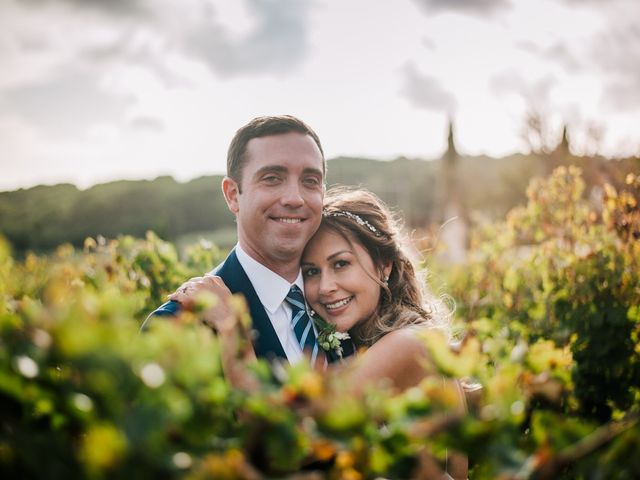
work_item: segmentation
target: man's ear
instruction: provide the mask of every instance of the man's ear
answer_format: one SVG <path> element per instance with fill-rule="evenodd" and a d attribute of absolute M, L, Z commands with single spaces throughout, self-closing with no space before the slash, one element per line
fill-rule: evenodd
<path fill-rule="evenodd" d="M 237 214 L 239 209 L 238 197 L 240 193 L 240 188 L 236 181 L 230 178 L 225 176 L 222 182 L 222 189 L 224 197 L 229 209 L 232 213 Z"/>

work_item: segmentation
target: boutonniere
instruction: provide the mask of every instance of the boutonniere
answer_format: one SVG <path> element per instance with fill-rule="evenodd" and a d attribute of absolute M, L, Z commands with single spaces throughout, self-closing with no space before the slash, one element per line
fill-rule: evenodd
<path fill-rule="evenodd" d="M 310 314 L 318 333 L 317 340 L 320 347 L 327 352 L 334 351 L 339 358 L 343 358 L 343 348 L 341 342 L 351 338 L 349 334 L 345 332 L 340 332 L 336 331 L 336 325 L 325 320 L 319 316 L 312 310 Z"/>

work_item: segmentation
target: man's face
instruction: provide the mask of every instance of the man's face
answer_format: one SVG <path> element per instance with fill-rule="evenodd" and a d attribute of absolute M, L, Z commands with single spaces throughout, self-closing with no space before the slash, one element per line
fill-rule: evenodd
<path fill-rule="evenodd" d="M 241 186 L 227 177 L 223 183 L 223 188 L 230 210 L 236 214 L 239 242 L 243 249 L 255 259 L 276 272 L 278 265 L 293 261 L 298 262 L 306 243 L 319 227 L 321 219 L 324 190 L 323 159 L 318 147 L 310 136 L 295 132 L 251 139 L 247 145 L 246 160 L 242 170 Z"/>

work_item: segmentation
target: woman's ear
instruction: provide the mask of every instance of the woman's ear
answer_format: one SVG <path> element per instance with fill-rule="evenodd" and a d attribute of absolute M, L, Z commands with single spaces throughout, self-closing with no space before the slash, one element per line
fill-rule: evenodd
<path fill-rule="evenodd" d="M 392 269 L 392 263 L 390 263 L 383 267 L 381 271 L 382 275 L 382 281 L 384 282 L 388 282 Z"/>

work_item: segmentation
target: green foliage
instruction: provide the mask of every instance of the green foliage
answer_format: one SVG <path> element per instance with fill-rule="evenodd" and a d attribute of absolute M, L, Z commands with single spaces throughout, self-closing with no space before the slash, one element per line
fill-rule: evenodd
<path fill-rule="evenodd" d="M 154 322 L 149 332 L 138 333 L 145 315 L 188 277 L 202 274 L 217 264 L 224 254 L 211 244 L 195 244 L 181 261 L 174 247 L 150 232 L 145 238 L 87 239 L 81 251 L 66 244 L 47 257 L 32 254 L 15 261 L 7 242 L 0 238 L 0 477 L 5 478 L 333 478 L 437 478 L 452 452 L 465 451 L 472 463 L 471 479 L 555 478 L 638 478 L 640 471 L 636 453 L 640 444 L 638 371 L 640 302 L 638 179 L 630 175 L 626 193 L 607 187 L 599 201 L 585 200 L 580 172 L 563 168 L 548 179 L 531 184 L 527 205 L 512 211 L 505 222 L 491 226 L 475 240 L 472 259 L 459 271 L 450 270 L 451 292 L 470 331 L 453 350 L 436 331 L 424 337 L 437 373 L 399 396 L 375 387 L 361 397 L 352 395 L 337 375 L 322 375 L 301 364 L 291 368 L 260 363 L 251 368 L 261 387 L 253 394 L 233 389 L 221 374 L 218 339 L 199 322 L 198 313 L 187 312 L 174 320 Z M 458 410 L 459 390 L 447 377 L 466 377 L 468 412 Z"/>
<path fill-rule="evenodd" d="M 637 306 L 640 302 L 640 216 L 637 200 L 640 194 L 640 183 L 634 175 L 629 176 L 627 190 L 619 195 L 612 186 L 606 186 L 598 200 L 584 199 L 585 186 L 578 169 L 561 167 L 549 179 L 532 181 L 527 193 L 528 205 L 512 210 L 504 223 L 491 226 L 479 236 L 472 249 L 476 256 L 465 269 L 466 280 L 455 284 L 454 297 L 461 299 L 462 310 L 468 318 L 487 317 L 493 327 L 503 329 L 508 337 L 528 343 L 540 338 L 551 339 L 560 347 L 569 346 L 575 362 L 572 371 L 575 393 L 582 413 L 600 421 L 608 420 L 616 410 L 628 410 L 638 396 L 640 381 Z"/>
<path fill-rule="evenodd" d="M 131 476 L 149 476 L 166 471 L 175 443 L 189 450 L 203 446 L 204 438 L 209 439 L 207 424 L 216 423 L 222 434 L 232 420 L 227 404 L 228 388 L 220 376 L 213 338 L 202 331 L 170 324 L 162 325 L 153 336 L 140 336 L 134 315 L 141 310 L 145 299 L 145 282 L 137 277 L 136 255 L 132 254 L 126 266 L 120 256 L 132 252 L 132 239 L 123 238 L 121 242 L 110 242 L 82 256 L 75 255 L 71 248 L 61 248 L 54 259 L 30 257 L 15 269 L 4 272 L 0 280 L 0 296 L 11 301 L 3 302 L 0 317 L 2 337 L 0 386 L 2 407 L 2 469 L 12 477 L 70 478 L 81 475 L 98 478 L 109 476 L 111 472 L 130 472 Z M 38 294 L 37 298 L 23 293 L 25 285 Z"/>

